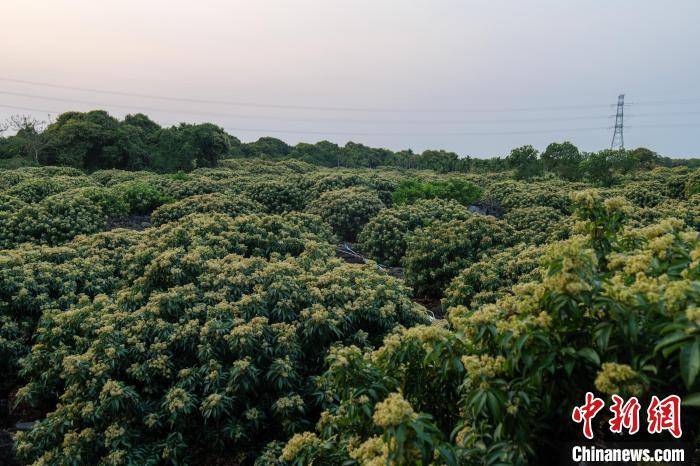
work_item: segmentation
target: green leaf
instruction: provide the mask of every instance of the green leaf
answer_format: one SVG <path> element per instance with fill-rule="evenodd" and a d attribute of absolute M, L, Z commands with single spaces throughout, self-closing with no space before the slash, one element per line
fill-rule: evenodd
<path fill-rule="evenodd" d="M 569 376 L 572 374 L 574 365 L 574 361 L 573 360 L 569 360 L 564 363 L 564 369 L 568 376 Z"/>
<path fill-rule="evenodd" d="M 597 333 L 596 340 L 598 346 L 603 350 L 607 348 L 612 329 L 612 325 L 607 324 L 601 327 Z"/>
<path fill-rule="evenodd" d="M 598 354 L 594 349 L 590 348 L 583 348 L 578 351 L 578 354 L 585 359 L 591 362 L 596 366 L 600 366 L 600 358 Z"/>
<path fill-rule="evenodd" d="M 700 337 L 696 337 L 692 343 L 683 346 L 680 353 L 680 361 L 681 375 L 687 387 L 690 388 L 693 384 L 700 370 Z"/>
<path fill-rule="evenodd" d="M 658 342 L 653 351 L 656 352 L 665 347 L 670 345 L 684 340 L 691 337 L 684 332 L 680 331 L 667 336 Z"/>
<path fill-rule="evenodd" d="M 685 406 L 697 407 L 700 408 L 700 392 L 696 392 L 698 393 L 694 393 L 687 396 L 682 400 L 682 404 Z"/>

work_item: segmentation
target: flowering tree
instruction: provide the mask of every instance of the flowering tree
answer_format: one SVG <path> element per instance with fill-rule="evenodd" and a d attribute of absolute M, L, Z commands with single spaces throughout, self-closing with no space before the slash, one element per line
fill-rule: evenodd
<path fill-rule="evenodd" d="M 700 238 L 697 231 L 686 229 L 680 220 L 668 219 L 644 228 L 624 229 L 624 217 L 630 206 L 622 199 L 603 200 L 592 190 L 574 196 L 579 212 L 578 236 L 545 247 L 541 279 L 514 286 L 513 294 L 473 309 L 461 306 L 449 307 L 448 322 L 399 330 L 386 338 L 382 347 L 366 353 L 352 346 L 334 351 L 327 359 L 328 369 L 319 382 L 320 390 L 329 401 L 315 432 L 295 436 L 282 450 L 281 460 L 294 464 L 342 464 L 353 459 L 365 464 L 428 464 L 426 458 L 446 464 L 489 462 L 525 464 L 534 460 L 550 438 L 578 438 L 570 415 L 587 391 L 605 396 L 634 396 L 645 402 L 657 394 L 678 393 L 686 407 L 683 433 L 690 442 L 697 438 L 700 401 L 700 309 Z"/>

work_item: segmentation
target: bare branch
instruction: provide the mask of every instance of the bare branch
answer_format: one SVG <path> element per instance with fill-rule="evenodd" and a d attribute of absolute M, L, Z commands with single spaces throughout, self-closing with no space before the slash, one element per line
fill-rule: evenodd
<path fill-rule="evenodd" d="M 41 152 L 48 144 L 48 140 L 43 133 L 50 124 L 50 116 L 48 120 L 39 120 L 31 116 L 25 115 L 12 115 L 8 121 L 8 126 L 14 130 L 21 136 L 25 143 L 25 148 L 28 153 L 31 154 L 37 164 L 39 163 L 39 156 Z"/>

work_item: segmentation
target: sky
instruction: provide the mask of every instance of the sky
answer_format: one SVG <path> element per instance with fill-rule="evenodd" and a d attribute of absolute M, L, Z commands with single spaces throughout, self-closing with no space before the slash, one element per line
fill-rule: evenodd
<path fill-rule="evenodd" d="M 329 140 L 343 145 L 348 140 L 395 150 L 443 149 L 475 157 L 506 156 L 512 148 L 529 143 L 542 151 L 550 142 L 569 140 L 587 152 L 610 147 L 618 94 L 626 94 L 624 139 L 627 148 L 644 146 L 671 157 L 700 157 L 700 2 L 696 0 L 423 0 L 272 0 L 222 1 L 46 0 L 0 3 L 0 121 L 14 114 L 28 114 L 44 119 L 64 111 L 103 108 L 120 118 L 129 113 L 144 112 L 162 125 L 211 121 L 246 142 L 270 135 L 291 143 Z"/>

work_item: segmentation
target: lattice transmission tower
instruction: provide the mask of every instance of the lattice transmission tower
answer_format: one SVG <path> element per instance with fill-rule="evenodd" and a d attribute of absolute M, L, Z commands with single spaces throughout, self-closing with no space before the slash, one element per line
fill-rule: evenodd
<path fill-rule="evenodd" d="M 614 132 L 611 144 L 611 150 L 615 149 L 622 150 L 624 149 L 623 123 L 624 117 L 624 99 L 625 95 L 621 93 L 618 97 L 617 109 L 615 123 Z"/>

